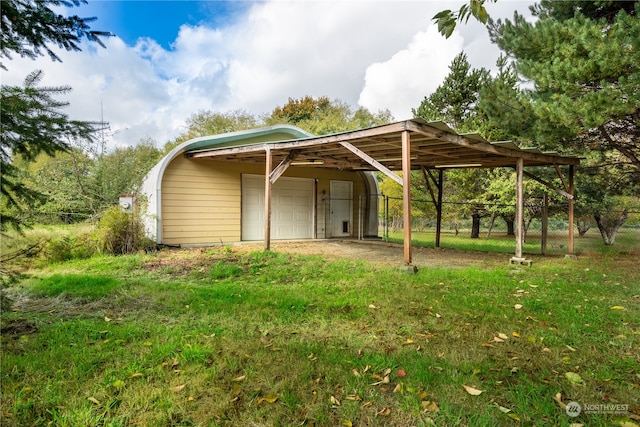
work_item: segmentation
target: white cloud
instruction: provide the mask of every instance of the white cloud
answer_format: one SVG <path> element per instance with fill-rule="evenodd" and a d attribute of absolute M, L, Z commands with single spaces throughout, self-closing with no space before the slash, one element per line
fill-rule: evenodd
<path fill-rule="evenodd" d="M 434 91 L 440 84 L 449 71 L 448 67 L 452 60 L 462 49 L 463 39 L 457 32 L 448 39 L 443 39 L 435 26 L 431 26 L 425 31 L 421 31 L 416 34 L 406 48 L 396 53 L 387 61 L 373 64 L 367 68 L 364 85 L 359 97 L 358 103 L 372 111 L 389 109 L 396 119 L 406 119 L 412 117 L 411 110 L 418 107 L 423 98 Z"/>
<path fill-rule="evenodd" d="M 163 144 L 184 131 L 185 120 L 199 110 L 223 111 L 242 109 L 255 114 L 267 113 L 290 97 L 321 96 L 340 99 L 354 106 L 360 104 L 372 110 L 389 108 L 399 120 L 410 117 L 411 109 L 440 84 L 453 57 L 464 48 L 474 66 L 492 67 L 498 55 L 496 47 L 490 45 L 486 31 L 482 27 L 464 26 L 447 41 L 432 26 L 431 17 L 442 8 L 457 8 L 461 4 L 436 1 L 277 1 L 257 2 L 247 8 L 245 14 L 222 28 L 182 25 L 171 50 L 167 50 L 151 39 L 139 39 L 135 46 L 129 46 L 116 36 L 106 41 L 107 49 L 86 45 L 83 52 L 60 52 L 63 63 L 54 63 L 44 57 L 34 61 L 18 58 L 7 63 L 9 72 L 2 71 L 2 84 L 20 84 L 28 72 L 38 68 L 45 71 L 44 84 L 50 86 L 71 85 L 74 91 L 64 98 L 71 104 L 67 111 L 71 117 L 86 120 L 100 120 L 102 103 L 105 119 L 117 133 L 110 138 L 110 144 L 134 144 L 142 138 L 150 137 Z M 504 9 L 526 8 L 527 3 L 505 1 Z"/>

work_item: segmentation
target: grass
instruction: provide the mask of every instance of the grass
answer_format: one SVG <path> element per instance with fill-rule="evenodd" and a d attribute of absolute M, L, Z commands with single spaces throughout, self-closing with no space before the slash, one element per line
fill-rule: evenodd
<path fill-rule="evenodd" d="M 498 232 L 494 232 L 488 239 L 485 233 L 481 233 L 480 237 L 475 239 L 469 238 L 470 230 L 462 230 L 457 234 L 445 230 L 441 234 L 441 248 L 469 251 L 477 251 L 501 253 L 513 253 L 515 249 L 515 237 Z M 574 251 L 577 255 L 594 253 L 619 255 L 632 253 L 640 248 L 640 230 L 636 228 L 621 228 L 616 238 L 615 244 L 611 246 L 605 246 L 597 229 L 588 231 L 584 237 L 579 237 L 576 232 L 574 240 Z M 547 255 L 567 254 L 568 238 L 568 231 L 557 231 L 550 231 L 547 242 Z M 539 231 L 528 232 L 523 248 L 523 254 L 541 254 L 541 239 Z M 412 240 L 414 245 L 433 247 L 435 243 L 435 230 L 425 232 L 412 232 Z M 389 232 L 388 241 L 398 243 L 403 243 L 403 231 Z"/>
<path fill-rule="evenodd" d="M 415 276 L 366 261 L 337 260 L 227 247 L 118 257 L 95 256 L 87 260 L 62 262 L 31 272 L 30 276 L 9 290 L 16 302 L 15 309 L 2 315 L 2 425 L 117 426 L 140 425 L 228 426 L 468 425 L 473 426 L 568 425 L 574 422 L 604 427 L 620 420 L 638 423 L 640 384 L 640 275 L 633 256 L 612 252 L 582 256 L 578 260 L 546 259 L 531 268 L 422 268 Z M 625 414 L 582 414 L 572 419 L 554 398 L 559 394 L 562 402 L 630 404 Z M 565 374 L 577 373 L 585 384 L 573 383 Z M 479 396 L 469 394 L 463 386 L 483 390 Z"/>

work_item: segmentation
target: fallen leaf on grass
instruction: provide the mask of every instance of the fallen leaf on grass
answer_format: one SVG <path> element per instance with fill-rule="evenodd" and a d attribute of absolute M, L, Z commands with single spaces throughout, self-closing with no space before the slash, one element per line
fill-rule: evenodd
<path fill-rule="evenodd" d="M 170 386 L 169 390 L 174 392 L 178 392 L 184 389 L 186 385 L 187 384 L 182 384 L 177 386 L 171 387 Z"/>
<path fill-rule="evenodd" d="M 562 402 L 562 397 L 561 393 L 557 393 L 553 398 L 559 405 L 561 408 L 561 409 L 565 410 L 567 406 L 566 404 Z"/>
<path fill-rule="evenodd" d="M 513 333 L 512 331 L 512 336 L 518 338 L 522 337 L 521 336 L 519 333 L 514 331 Z"/>
<path fill-rule="evenodd" d="M 483 391 L 466 385 L 463 385 L 464 388 L 470 395 L 477 396 L 483 393 Z"/>
<path fill-rule="evenodd" d="M 567 372 L 566 371 L 565 376 L 572 384 L 579 385 L 585 385 L 584 381 L 580 376 L 579 374 L 572 372 Z"/>
<path fill-rule="evenodd" d="M 143 374 L 141 373 L 135 373 L 131 374 L 128 378 L 129 379 L 131 379 L 143 377 Z"/>
<path fill-rule="evenodd" d="M 501 332 L 498 335 L 499 338 L 503 340 L 507 340 L 510 338 L 507 335 Z"/>
<path fill-rule="evenodd" d="M 352 427 L 353 425 L 351 421 L 349 420 L 344 420 L 342 423 L 342 425 L 348 427 Z"/>
<path fill-rule="evenodd" d="M 88 397 L 87 400 L 97 405 L 100 405 L 100 402 L 94 397 Z"/>
<path fill-rule="evenodd" d="M 376 414 L 378 415 L 386 416 L 390 415 L 391 411 L 389 408 L 385 408 L 383 409 Z"/>
<path fill-rule="evenodd" d="M 278 399 L 278 397 L 276 396 L 266 396 L 268 397 L 263 397 L 259 398 L 257 404 L 259 405 L 265 402 L 272 404 L 276 402 Z"/>
<path fill-rule="evenodd" d="M 617 426 L 624 427 L 638 427 L 639 425 L 633 421 L 628 418 L 624 418 L 620 419 L 617 419 L 612 422 L 612 424 Z"/>
<path fill-rule="evenodd" d="M 421 403 L 422 409 L 426 412 L 436 412 L 440 411 L 438 406 L 435 402 L 431 401 L 422 401 Z"/>
<path fill-rule="evenodd" d="M 406 375 L 406 371 L 403 369 L 399 369 L 396 374 L 397 374 L 397 376 L 401 377 L 405 377 Z"/>
<path fill-rule="evenodd" d="M 617 306 L 612 306 L 611 309 L 616 310 L 624 310 L 626 309 L 622 306 L 616 305 Z"/>
<path fill-rule="evenodd" d="M 125 382 L 121 380 L 115 380 L 111 385 L 115 388 L 119 390 L 125 387 Z"/>
<path fill-rule="evenodd" d="M 500 343 L 504 343 L 505 341 L 504 339 L 494 336 L 493 341 L 493 342 Z"/>
<path fill-rule="evenodd" d="M 523 307 L 523 305 L 521 304 L 515 304 L 514 307 L 516 310 L 522 309 Z"/>
<path fill-rule="evenodd" d="M 246 375 L 242 375 L 232 379 L 233 382 L 240 382 L 244 380 L 245 378 L 246 380 Z"/>
<path fill-rule="evenodd" d="M 337 406 L 341 406 L 341 404 L 339 400 L 332 395 L 331 397 L 330 395 L 330 400 L 331 404 Z"/>

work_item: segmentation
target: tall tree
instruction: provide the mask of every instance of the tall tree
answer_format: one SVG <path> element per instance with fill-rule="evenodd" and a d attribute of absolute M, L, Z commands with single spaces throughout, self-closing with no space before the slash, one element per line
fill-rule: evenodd
<path fill-rule="evenodd" d="M 481 88 L 487 84 L 490 78 L 489 73 L 486 69 L 472 69 L 464 52 L 455 57 L 449 67 L 450 71 L 440 86 L 431 94 L 424 98 L 418 109 L 413 109 L 414 116 L 423 118 L 430 121 L 439 120 L 446 122 L 457 132 L 464 132 L 477 131 L 483 122 L 481 112 L 477 107 Z M 447 173 L 447 179 L 455 182 L 455 193 L 449 193 L 449 201 L 464 203 L 455 205 L 459 215 L 472 217 L 471 238 L 479 238 L 480 220 L 486 213 L 480 199 L 490 173 L 486 170 L 475 169 L 471 170 L 452 171 Z"/>
<path fill-rule="evenodd" d="M 96 123 L 73 121 L 60 110 L 68 104 L 55 98 L 68 92 L 71 88 L 67 86 L 50 88 L 38 86 L 42 78 L 42 72 L 34 71 L 25 78 L 24 87 L 2 85 L 0 103 L 1 116 L 0 163 L 2 170 L 1 192 L 3 213 L 0 225 L 2 231 L 9 225 L 19 228 L 21 224 L 19 212 L 24 208 L 17 200 L 35 201 L 39 197 L 38 193 L 17 180 L 17 170 L 11 159 L 19 155 L 24 161 L 31 161 L 41 152 L 49 154 L 68 150 L 72 141 L 77 138 L 90 139 L 97 127 Z M 53 11 L 50 7 L 63 6 L 71 7 L 86 4 L 86 0 L 4 0 L 0 8 L 1 19 L 0 58 L 11 59 L 14 54 L 32 59 L 48 54 L 53 61 L 61 61 L 53 50 L 53 46 L 72 51 L 80 50 L 79 43 L 84 38 L 104 46 L 100 38 L 111 33 L 91 30 L 89 25 L 95 18 L 64 17 Z M 6 69 L 5 63 L 0 63 L 1 68 Z"/>
<path fill-rule="evenodd" d="M 532 8 L 532 13 L 539 19 L 533 23 L 527 21 L 520 14 L 515 14 L 513 21 L 498 22 L 490 26 L 491 37 L 509 57 L 519 77 L 529 82 L 529 89 L 519 89 L 517 95 L 508 98 L 499 95 L 485 98 L 486 105 L 493 104 L 496 111 L 505 111 L 504 104 L 525 119 L 528 124 L 524 126 L 508 114 L 493 114 L 499 126 L 549 149 L 562 149 L 585 155 L 597 151 L 600 156 L 587 156 L 584 170 L 590 171 L 578 176 L 578 196 L 593 203 L 590 207 L 607 245 L 613 243 L 615 234 L 626 218 L 626 210 L 621 207 L 617 220 L 604 220 L 606 212 L 619 211 L 611 206 L 621 196 L 638 194 L 640 190 L 640 51 L 640 2 L 558 2 L 544 1 Z M 601 184 L 614 175 L 617 183 L 613 186 Z M 599 191 L 604 188 L 608 189 L 605 198 Z"/>
<path fill-rule="evenodd" d="M 524 17 L 516 13 L 513 21 L 498 22 L 491 26 L 490 36 L 506 54 L 511 57 L 520 76 L 535 85 L 532 90 L 525 91 L 529 98 L 535 125 L 528 129 L 529 136 L 550 148 L 557 148 L 558 142 L 571 149 L 600 149 L 604 151 L 615 150 L 640 172 L 640 93 L 637 89 L 640 83 L 640 3 L 634 1 L 635 7 L 629 13 L 629 2 L 609 2 L 606 10 L 596 7 L 600 2 L 545 2 L 531 9 L 539 19 L 534 23 L 527 22 Z M 591 133 L 592 138 L 583 138 Z M 594 16 L 584 15 L 587 11 Z"/>
<path fill-rule="evenodd" d="M 439 87 L 431 94 L 424 98 L 418 109 L 412 109 L 414 117 L 420 117 L 430 120 L 438 120 L 445 121 L 458 132 L 476 131 L 480 125 L 479 115 L 476 107 L 479 97 L 480 89 L 488 83 L 490 73 L 485 69 L 472 69 L 465 53 L 461 52 L 453 60 L 449 67 L 450 72 Z"/>
<path fill-rule="evenodd" d="M 191 115 L 186 121 L 187 131 L 177 137 L 165 145 L 164 151 L 168 152 L 179 144 L 194 138 L 238 131 L 250 129 L 260 126 L 260 121 L 253 115 L 243 110 L 236 110 L 223 113 L 206 110 L 201 110 Z"/>
<path fill-rule="evenodd" d="M 41 197 L 36 190 L 27 188 L 19 179 L 19 171 L 13 161 L 18 155 L 23 162 L 33 161 L 41 152 L 51 155 L 59 151 L 68 151 L 75 138 L 92 138 L 96 123 L 71 120 L 61 109 L 69 104 L 55 98 L 70 91 L 70 87 L 38 87 L 43 75 L 41 71 L 35 71 L 28 76 L 23 87 L 2 85 L 0 91 L 0 164 L 3 176 L 0 183 L 1 195 L 3 199 L 3 213 L 1 221 L 2 231 L 9 225 L 19 229 L 21 223 L 20 214 L 25 205 L 19 201 L 26 202 L 26 207 Z"/>
<path fill-rule="evenodd" d="M 52 45 L 69 51 L 81 51 L 79 43 L 85 38 L 104 47 L 101 38 L 111 36 L 110 32 L 92 30 L 89 24 L 97 19 L 96 17 L 82 18 L 75 16 L 63 16 L 53 11 L 50 7 L 75 7 L 88 3 L 84 0 L 3 0 L 0 9 L 1 18 L 0 53 L 0 58 L 11 59 L 13 54 L 33 59 L 46 54 L 54 61 L 62 61 L 52 49 Z M 4 64 L 0 62 L 0 68 L 6 69 Z"/>
<path fill-rule="evenodd" d="M 340 100 L 331 101 L 328 97 L 313 98 L 309 95 L 299 99 L 290 98 L 286 104 L 276 107 L 264 121 L 269 125 L 290 123 L 316 135 L 322 135 L 385 124 L 394 120 L 389 110 L 383 110 L 373 114 L 363 107 L 354 111 L 349 105 Z"/>

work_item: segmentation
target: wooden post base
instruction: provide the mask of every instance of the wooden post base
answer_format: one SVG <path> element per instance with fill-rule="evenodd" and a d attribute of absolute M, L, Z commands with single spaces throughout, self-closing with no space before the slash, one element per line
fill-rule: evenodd
<path fill-rule="evenodd" d="M 522 265 L 526 265 L 529 267 L 531 267 L 533 261 L 532 260 L 528 260 L 524 258 L 516 257 L 512 257 L 509 262 L 511 264 Z"/>

